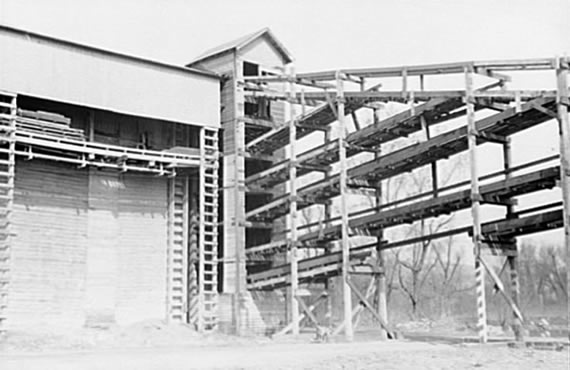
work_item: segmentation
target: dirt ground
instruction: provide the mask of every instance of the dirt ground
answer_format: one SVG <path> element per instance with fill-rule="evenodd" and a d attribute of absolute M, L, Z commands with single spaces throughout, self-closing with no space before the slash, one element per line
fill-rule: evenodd
<path fill-rule="evenodd" d="M 87 369 L 91 370 L 100 369 L 142 370 L 151 369 L 339 369 L 472 369 L 476 368 L 489 369 L 569 369 L 569 354 L 567 349 L 562 352 L 525 349 L 512 349 L 504 345 L 452 345 L 402 341 L 394 342 L 375 342 L 331 343 L 320 344 L 308 343 L 279 343 L 194 346 L 116 350 L 101 350 L 86 352 L 73 352 L 30 354 L 0 354 L 0 366 L 1 370 L 24 369 L 28 370 L 43 369 Z"/>
<path fill-rule="evenodd" d="M 346 343 L 339 337 L 329 343 L 313 343 L 313 333 L 307 333 L 295 338 L 287 336 L 271 340 L 267 338 L 239 338 L 219 334 L 199 335 L 189 328 L 165 326 L 157 322 L 144 322 L 125 328 L 112 328 L 104 330 L 83 330 L 79 332 L 61 332 L 12 333 L 0 343 L 0 370 L 20 369 L 31 370 L 39 369 L 86 370 L 105 369 L 136 370 L 159 369 L 380 369 L 533 369 L 569 369 L 569 346 L 558 351 L 533 349 L 525 347 L 510 348 L 505 342 L 485 345 L 459 343 L 449 344 L 402 339 L 395 341 L 378 341 L 373 333 L 357 333 L 354 342 Z"/>

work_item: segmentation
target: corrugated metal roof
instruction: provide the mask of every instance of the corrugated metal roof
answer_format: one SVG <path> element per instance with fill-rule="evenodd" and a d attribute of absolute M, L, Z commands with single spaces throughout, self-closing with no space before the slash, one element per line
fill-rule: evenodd
<path fill-rule="evenodd" d="M 13 33 L 26 36 L 27 38 L 50 42 L 51 43 L 81 50 L 115 57 L 150 65 L 161 68 L 192 74 L 219 79 L 221 78 L 218 74 L 208 71 L 182 66 L 175 65 L 131 55 L 121 53 L 91 46 L 57 38 L 8 26 L 0 24 L 0 31 L 4 32 Z"/>
<path fill-rule="evenodd" d="M 266 37 L 279 53 L 285 62 L 285 63 L 289 63 L 293 61 L 293 58 L 289 52 L 279 40 L 274 35 L 269 28 L 264 28 L 260 30 L 223 44 L 208 50 L 199 56 L 186 66 L 191 66 L 201 61 L 235 50 L 242 49 L 254 41 L 261 37 Z"/>

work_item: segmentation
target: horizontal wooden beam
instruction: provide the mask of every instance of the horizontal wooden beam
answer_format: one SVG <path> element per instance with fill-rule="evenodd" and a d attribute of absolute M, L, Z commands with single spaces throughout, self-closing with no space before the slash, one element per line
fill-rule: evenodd
<path fill-rule="evenodd" d="M 352 69 L 343 69 L 339 72 L 357 77 L 373 78 L 388 77 L 401 77 L 405 72 L 406 76 L 434 75 L 463 73 L 465 68 L 473 70 L 502 71 L 531 70 L 547 70 L 556 68 L 556 58 L 537 58 L 535 59 L 509 60 L 485 61 L 476 61 L 434 64 L 407 66 L 362 68 Z M 307 73 L 301 73 L 297 76 L 316 81 L 331 81 L 335 79 L 337 70 L 326 71 Z M 569 58 L 562 58 L 567 63 Z"/>
<path fill-rule="evenodd" d="M 402 91 L 345 91 L 345 99 L 366 99 L 370 101 L 397 101 L 406 102 L 412 94 L 415 101 L 424 101 L 435 98 L 443 98 L 447 99 L 454 98 L 461 98 L 465 97 L 465 90 L 446 90 L 424 91 L 408 91 L 403 96 Z M 557 93 L 553 90 L 544 91 L 542 90 L 522 90 L 518 91 L 510 90 L 488 90 L 486 91 L 478 91 L 474 93 L 475 99 L 480 99 L 506 101 L 514 101 L 518 97 L 524 100 L 528 100 L 540 97 L 555 97 Z M 328 91 L 324 92 L 304 92 L 305 99 L 322 99 L 333 98 L 337 95 L 335 91 Z"/>
<path fill-rule="evenodd" d="M 548 212 L 514 219 L 505 219 L 488 222 L 482 225 L 482 231 L 483 235 L 498 237 L 506 236 L 507 238 L 562 227 L 563 223 L 562 210 L 557 209 Z M 299 261 L 299 276 L 305 278 L 318 276 L 324 274 L 337 275 L 341 265 L 341 257 L 340 252 L 333 252 L 328 254 Z M 289 265 L 275 266 L 265 271 L 249 275 L 250 282 L 248 286 L 252 289 L 262 289 L 273 286 L 283 286 L 287 284 Z M 472 226 L 466 226 L 414 238 L 385 243 L 381 245 L 381 250 L 396 248 L 424 241 L 438 239 L 460 234 L 468 233 L 472 230 Z M 350 252 L 353 263 L 358 259 L 365 259 L 377 246 L 377 242 L 351 248 Z"/>

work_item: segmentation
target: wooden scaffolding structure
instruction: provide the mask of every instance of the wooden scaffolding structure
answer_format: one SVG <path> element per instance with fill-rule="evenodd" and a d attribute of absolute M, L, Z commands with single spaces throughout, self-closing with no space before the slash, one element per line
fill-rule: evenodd
<path fill-rule="evenodd" d="M 312 311 L 321 300 L 308 307 L 299 294 L 299 285 L 311 281 L 324 281 L 333 276 L 342 276 L 344 320 L 334 333 L 343 330 L 348 341 L 353 338 L 353 323 L 363 305 L 377 320 L 388 337 L 395 337 L 387 321 L 383 252 L 387 249 L 462 233 L 471 235 L 474 252 L 479 341 L 487 342 L 485 279 L 487 273 L 512 309 L 514 326 L 519 327 L 525 321 L 519 306 L 516 237 L 549 229 L 565 227 L 565 248 L 570 249 L 570 124 L 568 118 L 568 58 L 546 58 L 541 59 L 456 63 L 386 68 L 349 69 L 311 73 L 295 73 L 293 69 L 282 75 L 243 77 L 244 95 L 249 99 L 259 98 L 289 102 L 291 116 L 288 122 L 250 140 L 245 144 L 245 156 L 270 162 L 277 150 L 289 147 L 289 157 L 284 160 L 275 160 L 266 168 L 245 178 L 245 191 L 274 194 L 266 204 L 246 208 L 246 225 L 269 228 L 279 217 L 289 217 L 289 229 L 274 235 L 270 243 L 246 247 L 245 256 L 248 264 L 265 265 L 247 274 L 247 288 L 252 290 L 291 287 L 292 321 L 281 332 L 299 333 L 299 321 L 306 316 L 318 326 Z M 512 165 L 510 135 L 556 118 L 560 126 L 560 154 L 517 166 Z M 383 240 L 384 229 L 471 208 L 472 226 L 460 227 L 420 237 L 389 241 Z M 422 167 L 431 167 L 432 187 L 430 191 L 382 204 L 382 181 Z M 469 159 L 469 181 L 441 187 L 438 178 L 438 161 L 466 151 Z M 514 72 L 554 71 L 557 83 L 557 89 L 536 91 L 507 89 L 512 77 L 507 73 Z M 503 170 L 482 177 L 479 172 L 478 145 L 484 142 L 496 143 L 503 149 Z M 520 210 L 516 209 L 516 197 L 559 185 L 562 189 L 563 201 Z M 388 117 L 361 128 L 356 113 L 359 109 L 376 109 L 378 103 L 406 102 L 408 109 Z M 427 79 L 462 75 L 463 87 L 455 90 L 430 90 L 425 87 Z M 354 192 L 370 194 L 376 199 L 375 207 L 350 213 L 346 196 Z M 383 145 L 395 139 L 424 131 L 425 140 L 394 151 L 381 150 Z M 299 225 L 298 215 L 301 210 L 316 204 L 323 204 L 325 219 L 305 225 Z M 507 290 L 489 260 L 490 256 L 504 257 L 510 272 L 511 289 Z M 505 207 L 505 218 L 483 223 L 481 204 L 499 205 Z M 324 132 L 325 143 L 299 153 L 299 140 L 315 132 Z M 457 118 L 465 119 L 465 125 L 437 135 L 432 134 L 430 127 Z M 353 273 L 367 273 L 373 277 L 366 292 L 361 292 L 350 278 Z M 382 79 L 401 78 L 401 89 L 390 91 L 381 90 Z M 378 242 L 355 246 L 351 238 L 358 235 L 376 236 Z M 298 178 L 311 173 L 322 173 L 323 177 L 299 188 Z M 349 158 L 361 153 L 372 153 L 374 158 L 350 167 Z M 317 249 L 318 257 L 299 259 L 299 249 Z M 340 200 L 340 215 L 333 218 L 330 201 L 337 196 Z M 267 88 L 271 83 L 288 83 L 288 93 L 283 93 Z M 289 254 L 288 262 L 280 265 L 272 262 L 275 255 Z M 272 189 L 288 183 L 289 193 L 280 195 Z M 346 116 L 351 116 L 355 131 L 347 133 Z M 482 108 L 494 113 L 478 119 L 476 112 Z M 331 251 L 331 242 L 340 242 L 340 251 Z M 475 79 L 491 80 L 490 84 L 477 86 Z M 353 307 L 351 300 L 353 292 L 361 304 Z M 370 299 L 375 293 L 379 304 L 374 308 Z M 337 127 L 336 139 L 331 140 L 331 127 Z M 521 330 L 514 329 L 518 339 Z M 418 90 L 411 87 L 417 81 Z"/>

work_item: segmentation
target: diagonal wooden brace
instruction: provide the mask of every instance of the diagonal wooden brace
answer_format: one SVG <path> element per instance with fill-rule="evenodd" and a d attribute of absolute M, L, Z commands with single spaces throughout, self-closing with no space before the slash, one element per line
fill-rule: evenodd
<path fill-rule="evenodd" d="M 361 302 L 370 312 L 378 321 L 382 327 L 387 333 L 389 339 L 394 339 L 393 331 L 389 327 L 386 321 L 375 311 L 373 307 L 368 301 L 366 297 L 360 292 L 356 286 L 350 279 L 346 279 L 348 284 L 352 290 L 357 296 Z"/>
<path fill-rule="evenodd" d="M 372 277 L 368 286 L 365 297 L 368 299 L 373 295 L 376 289 L 375 279 L 373 278 Z M 353 308 L 352 315 L 352 320 L 355 322 L 363 308 L 363 305 L 360 304 Z M 344 321 L 336 327 L 332 333 L 332 335 L 336 335 L 340 333 L 340 332 L 344 330 Z"/>
<path fill-rule="evenodd" d="M 319 326 L 319 323 L 316 317 L 313 313 L 311 309 L 306 304 L 303 300 L 302 297 L 296 296 L 297 301 L 298 301 L 301 308 L 312 323 L 317 327 Z"/>
<path fill-rule="evenodd" d="M 317 308 L 320 304 L 322 302 L 324 302 L 324 298 L 328 295 L 325 292 L 318 297 L 316 301 L 307 308 L 309 312 L 311 312 Z M 276 336 L 283 335 L 292 330 L 293 327 L 295 323 L 291 322 L 286 326 L 282 329 L 274 334 L 274 336 Z M 306 316 L 305 312 L 303 314 L 299 315 L 299 319 L 298 322 L 301 322 Z"/>
<path fill-rule="evenodd" d="M 489 276 L 494 280 L 495 286 L 501 293 L 519 320 L 523 323 L 524 319 L 522 314 L 515 302 L 512 299 L 506 292 L 503 284 L 501 280 L 493 268 L 490 267 L 481 256 L 478 257 L 482 264 L 489 273 Z"/>

